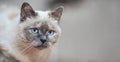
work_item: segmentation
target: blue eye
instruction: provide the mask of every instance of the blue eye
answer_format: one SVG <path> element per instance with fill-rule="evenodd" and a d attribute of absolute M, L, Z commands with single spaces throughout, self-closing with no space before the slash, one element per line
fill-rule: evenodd
<path fill-rule="evenodd" d="M 55 31 L 51 30 L 46 33 L 49 35 L 54 35 Z"/>
<path fill-rule="evenodd" d="M 40 31 L 36 28 L 32 28 L 31 31 L 32 33 L 36 34 Z"/>

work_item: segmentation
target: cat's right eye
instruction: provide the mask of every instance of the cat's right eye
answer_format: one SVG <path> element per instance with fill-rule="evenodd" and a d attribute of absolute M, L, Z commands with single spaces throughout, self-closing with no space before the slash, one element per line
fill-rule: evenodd
<path fill-rule="evenodd" d="M 39 30 L 36 28 L 31 28 L 31 32 L 35 34 L 39 33 Z"/>

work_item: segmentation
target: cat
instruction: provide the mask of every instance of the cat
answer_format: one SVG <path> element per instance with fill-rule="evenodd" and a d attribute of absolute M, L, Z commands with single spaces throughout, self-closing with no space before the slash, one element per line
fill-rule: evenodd
<path fill-rule="evenodd" d="M 26 2 L 24 2 L 21 7 L 21 9 L 19 13 L 13 14 L 7 19 L 10 23 L 7 23 L 13 26 L 11 27 L 14 29 L 9 28 L 10 29 L 4 29 L 1 24 L 0 27 L 0 32 L 1 30 L 0 37 L 0 44 L 1 48 L 0 51 L 2 55 L 1 57 L 7 60 L 9 61 L 4 61 L 3 62 L 10 62 L 12 60 L 8 58 L 12 58 L 14 61 L 11 62 L 45 62 L 49 55 L 51 51 L 52 46 L 57 42 L 61 34 L 60 21 L 62 15 L 63 9 L 63 7 L 61 6 L 53 10 L 49 11 L 36 11 L 32 8 L 30 4 Z M 5 33 L 7 33 L 7 35 L 2 33 L 2 30 L 9 30 Z M 4 52 L 9 56 L 6 58 L 5 54 L 2 53 Z M 4 21 L 5 20 L 1 20 L 0 22 Z M 2 59 L 1 61 L 0 59 L 0 62 L 2 62 Z M 15 20 L 16 22 L 13 21 Z M 8 41 L 7 39 L 8 36 Z M 3 39 L 4 38 L 6 39 Z"/>

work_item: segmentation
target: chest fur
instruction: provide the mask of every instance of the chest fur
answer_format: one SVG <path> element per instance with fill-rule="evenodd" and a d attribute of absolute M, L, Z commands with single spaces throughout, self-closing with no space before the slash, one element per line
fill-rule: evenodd
<path fill-rule="evenodd" d="M 31 47 L 29 43 L 18 43 L 16 47 L 16 50 L 19 51 L 14 54 L 21 62 L 42 62 L 46 61 L 50 53 L 51 49 L 49 48 L 43 49 L 41 50 L 32 46 Z"/>

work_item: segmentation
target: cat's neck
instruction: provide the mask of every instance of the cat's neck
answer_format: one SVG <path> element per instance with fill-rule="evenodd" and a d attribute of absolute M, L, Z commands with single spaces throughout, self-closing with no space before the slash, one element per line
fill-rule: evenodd
<path fill-rule="evenodd" d="M 19 59 L 24 61 L 21 62 L 44 62 L 48 56 L 51 50 L 51 48 L 50 47 L 45 49 L 43 49 L 41 50 L 32 46 L 28 43 L 27 44 L 25 39 L 20 39 L 20 37 L 18 38 L 16 38 L 15 45 L 15 50 L 13 51 L 17 51 L 13 54 Z M 18 36 L 17 35 L 17 37 L 18 37 Z M 17 42 L 16 43 L 16 41 L 17 41 Z"/>

